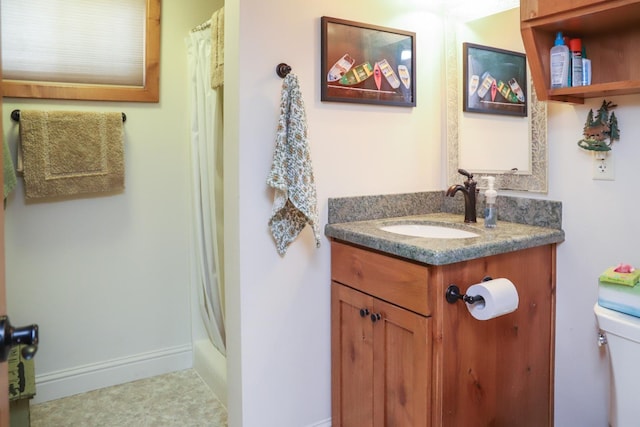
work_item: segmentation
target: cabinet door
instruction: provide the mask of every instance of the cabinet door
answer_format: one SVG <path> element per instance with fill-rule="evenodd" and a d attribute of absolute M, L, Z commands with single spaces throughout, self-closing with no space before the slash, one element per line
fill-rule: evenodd
<path fill-rule="evenodd" d="M 542 17 L 560 12 L 571 11 L 586 6 L 588 6 L 606 2 L 608 0 L 565 0 L 561 1 L 555 0 L 521 0 L 521 18 L 523 21 Z"/>
<path fill-rule="evenodd" d="M 332 345 L 332 426 L 337 427 L 373 427 L 373 395 L 374 391 L 373 376 L 374 353 L 373 342 L 373 323 L 370 317 L 373 307 L 373 298 L 363 293 L 333 282 L 332 287 L 331 321 L 332 325 L 331 339 Z"/>
<path fill-rule="evenodd" d="M 401 426 L 412 426 L 421 427 L 430 425 L 431 413 L 431 338 L 429 318 L 374 298 L 373 325 L 374 347 L 373 357 L 374 365 L 373 389 L 374 387 L 373 422 L 374 427 Z"/>
<path fill-rule="evenodd" d="M 439 366 L 442 370 L 442 425 L 449 427 L 475 427 L 498 426 L 536 427 L 553 425 L 554 318 L 555 296 L 554 276 L 555 254 L 552 246 L 547 245 L 442 267 L 443 278 L 442 296 L 449 283 L 462 284 L 462 292 L 485 276 L 509 278 L 515 284 L 519 297 L 519 306 L 514 312 L 485 321 L 473 319 L 464 303 L 447 304 L 442 297 L 442 358 Z"/>

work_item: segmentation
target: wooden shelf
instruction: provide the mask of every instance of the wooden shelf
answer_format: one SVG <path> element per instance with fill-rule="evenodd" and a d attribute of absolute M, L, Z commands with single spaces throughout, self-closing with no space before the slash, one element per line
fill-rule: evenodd
<path fill-rule="evenodd" d="M 585 98 L 604 97 L 626 95 L 640 93 L 640 80 L 634 80 L 632 81 L 622 81 L 598 84 L 587 86 L 576 87 L 556 89 L 552 89 L 548 91 L 548 100 L 557 101 L 577 103 L 583 103 Z"/>
<path fill-rule="evenodd" d="M 531 71 L 533 82 L 539 99 L 565 102 L 580 103 L 589 98 L 640 93 L 640 25 L 640 0 L 575 0 L 564 2 L 553 0 L 521 0 L 521 32 Z M 587 54 L 592 63 L 592 85 L 587 86 L 557 89 L 550 89 L 549 62 L 549 53 L 558 31 L 572 38 L 581 38 Z"/>

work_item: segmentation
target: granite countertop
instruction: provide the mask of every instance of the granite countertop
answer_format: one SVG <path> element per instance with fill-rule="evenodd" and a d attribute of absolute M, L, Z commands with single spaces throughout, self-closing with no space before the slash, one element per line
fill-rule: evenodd
<path fill-rule="evenodd" d="M 563 242 L 565 233 L 559 228 L 537 226 L 499 220 L 496 228 L 490 229 L 484 227 L 481 217 L 476 224 L 465 224 L 460 214 L 436 212 L 432 213 L 326 224 L 325 236 L 377 250 L 404 258 L 433 265 L 444 265 L 543 245 Z M 417 224 L 415 223 L 438 225 L 468 230 L 477 233 L 478 237 L 458 239 L 439 239 L 407 236 L 380 230 L 380 227 L 393 224 Z"/>

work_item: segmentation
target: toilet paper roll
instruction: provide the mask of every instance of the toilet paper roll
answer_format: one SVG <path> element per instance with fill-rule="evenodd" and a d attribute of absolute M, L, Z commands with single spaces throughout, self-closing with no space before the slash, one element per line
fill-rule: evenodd
<path fill-rule="evenodd" d="M 466 295 L 473 296 L 480 295 L 485 300 L 474 304 L 466 304 L 469 311 L 473 317 L 479 320 L 487 320 L 513 312 L 518 308 L 519 298 L 516 288 L 512 282 L 505 278 L 498 278 L 470 286 L 466 291 Z"/>

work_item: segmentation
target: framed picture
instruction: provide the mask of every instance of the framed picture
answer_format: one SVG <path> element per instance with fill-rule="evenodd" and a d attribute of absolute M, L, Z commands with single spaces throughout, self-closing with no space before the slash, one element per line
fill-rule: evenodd
<path fill-rule="evenodd" d="M 412 107 L 416 105 L 415 63 L 415 33 L 327 17 L 321 17 L 321 101 L 330 101 L 375 104 Z"/>
<path fill-rule="evenodd" d="M 468 112 L 509 115 L 526 117 L 528 101 L 527 86 L 526 55 L 522 53 L 468 43 L 463 43 L 463 111 Z"/>

